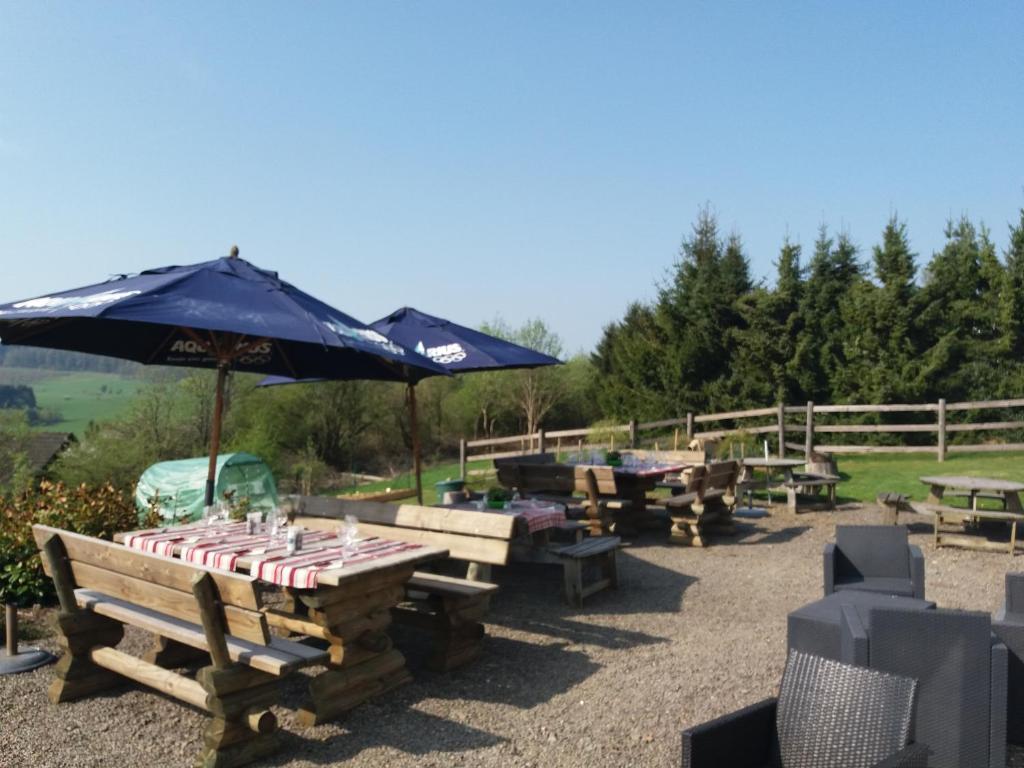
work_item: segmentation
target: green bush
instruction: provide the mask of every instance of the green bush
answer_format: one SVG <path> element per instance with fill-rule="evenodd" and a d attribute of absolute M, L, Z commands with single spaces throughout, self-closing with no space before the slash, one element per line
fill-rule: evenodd
<path fill-rule="evenodd" d="M 33 524 L 38 523 L 110 540 L 115 532 L 136 529 L 139 524 L 131 494 L 110 484 L 95 486 L 81 485 L 69 488 L 62 484 L 44 481 L 35 489 L 10 497 L 0 498 L 0 600 L 22 606 L 46 601 L 53 596 L 52 582 L 45 576 L 31 528 Z"/>

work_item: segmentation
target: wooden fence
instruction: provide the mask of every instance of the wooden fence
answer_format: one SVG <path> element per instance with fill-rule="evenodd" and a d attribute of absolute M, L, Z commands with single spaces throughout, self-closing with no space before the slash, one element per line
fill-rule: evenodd
<path fill-rule="evenodd" d="M 600 444 L 630 448 L 660 437 L 665 444 L 658 447 L 680 449 L 694 439 L 720 439 L 732 436 L 767 436 L 777 454 L 782 457 L 787 450 L 808 454 L 813 451 L 841 454 L 862 453 L 923 452 L 934 453 L 941 463 L 949 452 L 1024 450 L 1024 443 L 990 442 L 975 444 L 950 443 L 949 438 L 956 433 L 1024 430 L 1024 420 L 970 421 L 949 420 L 950 414 L 1024 408 L 1024 398 L 1014 399 L 947 403 L 943 398 L 933 403 L 873 405 L 818 405 L 811 402 L 798 406 L 777 405 L 772 407 L 706 414 L 687 413 L 685 417 L 647 422 L 632 420 L 625 424 L 554 431 L 477 440 L 460 440 L 460 467 L 465 478 L 467 462 L 518 456 L 536 452 L 571 450 L 593 445 L 595 436 Z M 893 445 L 817 443 L 822 435 L 906 435 L 916 433 L 935 434 L 928 444 Z M 865 415 L 912 414 L 908 423 L 829 423 L 832 416 Z M 803 442 L 788 442 L 788 433 L 803 433 Z"/>

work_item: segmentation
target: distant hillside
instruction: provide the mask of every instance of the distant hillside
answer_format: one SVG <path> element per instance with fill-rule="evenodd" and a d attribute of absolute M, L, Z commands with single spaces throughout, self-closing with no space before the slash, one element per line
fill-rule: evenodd
<path fill-rule="evenodd" d="M 141 366 L 136 363 L 115 358 L 25 346 L 0 346 L 0 368 L 39 369 L 57 371 L 106 373 L 122 375 L 134 375 Z"/>

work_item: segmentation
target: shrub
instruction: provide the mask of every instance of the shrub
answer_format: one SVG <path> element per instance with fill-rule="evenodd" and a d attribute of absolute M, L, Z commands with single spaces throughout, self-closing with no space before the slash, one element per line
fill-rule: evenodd
<path fill-rule="evenodd" d="M 23 606 L 45 601 L 52 597 L 52 581 L 43 573 L 41 562 L 30 526 L 38 523 L 110 540 L 115 532 L 138 528 L 139 521 L 130 492 L 108 484 L 97 486 L 80 485 L 70 488 L 62 484 L 43 481 L 37 488 L 14 496 L 0 499 L 0 600 Z"/>

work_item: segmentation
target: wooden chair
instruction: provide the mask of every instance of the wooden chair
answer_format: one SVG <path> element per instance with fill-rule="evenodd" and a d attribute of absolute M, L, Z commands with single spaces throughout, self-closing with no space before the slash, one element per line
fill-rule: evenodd
<path fill-rule="evenodd" d="M 687 485 L 682 492 L 669 497 L 664 503 L 673 522 L 669 538 L 672 543 L 704 547 L 707 543 L 707 533 L 713 527 L 716 533 L 728 535 L 735 531 L 730 517 L 736 502 L 736 486 L 741 466 L 735 461 L 726 461 L 693 467 Z"/>
<path fill-rule="evenodd" d="M 56 677 L 48 693 L 53 704 L 71 701 L 117 686 L 125 677 L 192 705 L 213 716 L 205 731 L 200 763 L 208 768 L 245 765 L 276 750 L 276 718 L 269 708 L 279 700 L 278 678 L 306 665 L 327 663 L 328 653 L 271 635 L 253 578 L 230 573 L 207 571 L 173 559 L 141 553 L 116 544 L 37 524 L 32 528 L 47 574 L 53 579 L 60 604 L 58 626 L 65 653 L 56 666 Z M 160 637 L 158 646 L 144 660 L 116 649 L 127 623 Z M 210 661 L 193 679 L 164 668 L 179 666 L 191 648 Z"/>

